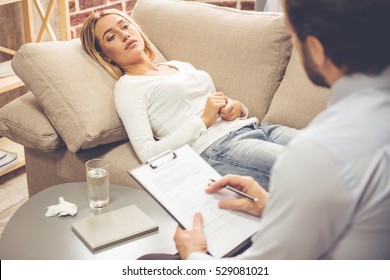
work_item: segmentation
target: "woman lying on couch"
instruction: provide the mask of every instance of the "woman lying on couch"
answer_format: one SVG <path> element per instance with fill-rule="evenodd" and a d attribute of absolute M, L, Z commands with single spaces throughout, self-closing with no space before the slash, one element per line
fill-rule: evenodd
<path fill-rule="evenodd" d="M 222 175 L 232 173 L 250 176 L 267 189 L 271 169 L 276 158 L 284 149 L 284 147 L 298 130 L 278 125 L 267 124 L 259 125 L 256 118 L 248 118 L 248 111 L 244 104 L 227 96 L 222 92 L 217 92 L 210 76 L 205 72 L 194 68 L 190 63 L 174 61 L 158 64 L 153 64 L 154 54 L 149 40 L 134 21 L 126 14 L 117 10 L 107 10 L 94 13 L 85 21 L 81 34 L 81 39 L 84 50 L 116 79 L 115 100 L 117 111 L 125 127 L 132 146 L 142 162 L 170 149 L 175 149 L 188 144 Z"/>

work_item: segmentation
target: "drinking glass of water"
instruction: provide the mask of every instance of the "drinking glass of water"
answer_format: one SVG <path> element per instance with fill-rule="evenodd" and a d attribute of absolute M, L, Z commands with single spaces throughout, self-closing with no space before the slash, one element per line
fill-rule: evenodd
<path fill-rule="evenodd" d="M 101 209 L 109 205 L 110 198 L 109 189 L 109 164 L 106 160 L 102 159 L 93 159 L 86 162 L 86 175 L 87 179 L 88 191 L 89 204 L 92 209 Z"/>

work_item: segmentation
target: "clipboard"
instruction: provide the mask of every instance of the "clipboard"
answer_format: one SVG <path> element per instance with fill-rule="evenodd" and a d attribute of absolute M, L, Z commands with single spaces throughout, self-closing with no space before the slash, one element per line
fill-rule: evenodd
<path fill-rule="evenodd" d="M 232 255 L 239 248 L 246 245 L 251 236 L 260 229 L 260 218 L 244 213 L 230 210 L 220 209 L 217 204 L 221 199 L 234 197 L 236 194 L 224 189 L 215 194 L 207 194 L 205 191 L 210 179 L 217 179 L 221 177 L 214 169 L 189 146 L 185 145 L 173 151 L 168 151 L 149 160 L 143 166 L 127 171 L 178 223 L 182 228 L 191 229 L 192 227 L 194 214 L 201 211 L 204 222 L 204 229 L 208 244 L 209 253 L 215 257 L 219 258 Z"/>
<path fill-rule="evenodd" d="M 175 159 L 177 158 L 177 156 L 175 152 L 171 150 L 169 150 L 153 158 L 148 160 L 146 163 L 149 164 L 152 169 L 155 169 L 159 167 L 160 165 Z"/>

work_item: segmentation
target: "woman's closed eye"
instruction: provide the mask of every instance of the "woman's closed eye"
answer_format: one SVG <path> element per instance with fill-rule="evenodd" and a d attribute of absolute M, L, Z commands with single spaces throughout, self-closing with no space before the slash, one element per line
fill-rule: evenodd
<path fill-rule="evenodd" d="M 116 34 L 112 34 L 112 35 L 107 36 L 107 40 L 108 42 L 112 41 L 116 38 Z M 128 24 L 124 24 L 121 28 L 121 30 L 127 30 L 129 28 L 129 24 L 127 23 Z"/>

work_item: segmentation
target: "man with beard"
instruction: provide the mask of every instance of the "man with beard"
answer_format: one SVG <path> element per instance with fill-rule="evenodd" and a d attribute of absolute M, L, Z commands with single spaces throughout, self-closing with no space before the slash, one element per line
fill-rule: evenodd
<path fill-rule="evenodd" d="M 205 192 L 214 193 L 224 186 L 229 185 L 257 198 L 257 202 L 244 198 L 221 201 L 219 207 L 245 212 L 262 217 L 262 229 L 252 237 L 252 246 L 235 258 L 240 259 L 390 259 L 390 61 L 390 38 L 387 30 L 390 25 L 390 0 L 357 1 L 353 0 L 283 0 L 286 16 L 286 23 L 291 30 L 293 42 L 301 57 L 302 64 L 313 83 L 332 88 L 328 108 L 314 119 L 308 127 L 288 145 L 287 149 L 277 160 L 272 171 L 269 194 L 250 178 L 228 175 L 209 186 Z M 212 257 L 207 254 L 207 241 L 203 233 L 202 215 L 196 213 L 192 230 L 178 228 L 174 237 L 181 259 L 207 259 Z"/>

